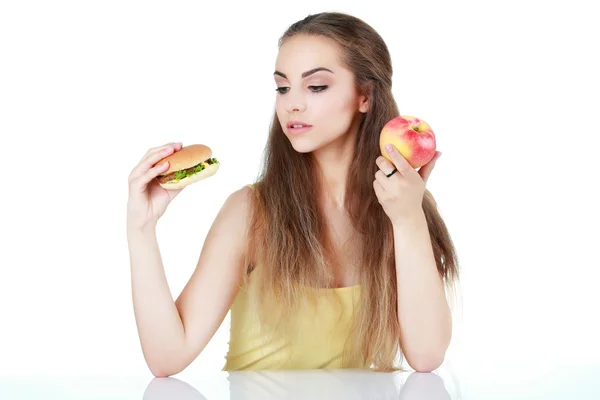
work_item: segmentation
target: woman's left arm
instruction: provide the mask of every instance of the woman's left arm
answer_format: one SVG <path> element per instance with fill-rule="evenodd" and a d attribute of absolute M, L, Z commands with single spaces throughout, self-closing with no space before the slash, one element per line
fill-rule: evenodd
<path fill-rule="evenodd" d="M 397 302 L 400 331 L 400 345 L 406 359 L 412 368 L 420 372 L 429 372 L 439 367 L 442 363 L 451 338 L 452 328 L 452 319 L 445 293 L 443 282 L 436 265 L 427 224 L 424 213 L 417 213 L 414 217 L 395 224 L 393 229 L 398 298 Z"/>
<path fill-rule="evenodd" d="M 397 307 L 400 330 L 400 344 L 403 354 L 412 368 L 420 372 L 429 372 L 441 366 L 450 342 L 452 329 L 452 319 L 446 296 L 442 278 L 438 272 L 422 202 L 427 181 L 441 153 L 437 151 L 433 159 L 417 171 L 407 161 L 394 147 L 386 147 L 389 158 L 379 156 L 376 161 L 379 168 L 375 175 L 374 190 L 381 205 L 391 221 L 393 228 L 395 261 L 397 282 Z"/>

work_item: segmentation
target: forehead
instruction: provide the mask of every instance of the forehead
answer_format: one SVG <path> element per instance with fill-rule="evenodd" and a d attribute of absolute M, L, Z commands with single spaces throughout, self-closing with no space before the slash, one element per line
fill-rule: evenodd
<path fill-rule="evenodd" d="M 331 69 L 341 69 L 339 58 L 340 54 L 339 46 L 332 40 L 328 38 L 317 36 L 298 35 L 288 39 L 280 46 L 275 65 L 277 70 L 285 73 L 289 76 L 300 76 L 301 73 L 317 66 L 325 67 Z"/>

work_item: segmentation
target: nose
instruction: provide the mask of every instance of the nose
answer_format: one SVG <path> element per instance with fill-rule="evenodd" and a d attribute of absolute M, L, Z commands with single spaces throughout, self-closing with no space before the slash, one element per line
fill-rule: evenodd
<path fill-rule="evenodd" d="M 302 112 L 306 109 L 305 101 L 303 97 L 300 93 L 294 94 L 292 90 L 288 90 L 287 96 L 288 94 L 286 106 L 286 111 L 289 113 L 295 113 Z"/>

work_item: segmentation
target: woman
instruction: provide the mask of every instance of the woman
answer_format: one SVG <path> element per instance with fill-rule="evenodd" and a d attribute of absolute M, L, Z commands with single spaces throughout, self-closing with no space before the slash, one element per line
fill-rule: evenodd
<path fill-rule="evenodd" d="M 445 285 L 451 288 L 458 277 L 458 264 L 452 241 L 425 184 L 440 154 L 416 172 L 396 150 L 389 151 L 393 164 L 380 155 L 379 134 L 385 123 L 400 114 L 391 93 L 392 73 L 390 54 L 382 38 L 362 20 L 340 12 L 312 15 L 290 26 L 281 39 L 274 77 L 277 88 L 276 110 L 266 148 L 264 170 L 255 184 L 242 187 L 228 197 L 207 234 L 196 269 L 178 299 L 173 303 L 164 273 L 155 232 L 156 223 L 172 199 L 181 191 L 163 191 L 153 179 L 167 167 L 153 164 L 182 147 L 180 142 L 151 149 L 131 173 L 127 223 L 131 265 L 134 309 L 143 352 L 149 368 L 156 377 L 176 374 L 188 366 L 207 344 L 231 309 L 231 336 L 225 369 L 356 368 L 372 367 L 380 371 L 396 370 L 404 357 L 416 371 L 430 371 L 441 365 L 451 338 L 451 313 L 446 299 Z M 294 133 L 294 123 L 312 126 L 303 133 Z"/>

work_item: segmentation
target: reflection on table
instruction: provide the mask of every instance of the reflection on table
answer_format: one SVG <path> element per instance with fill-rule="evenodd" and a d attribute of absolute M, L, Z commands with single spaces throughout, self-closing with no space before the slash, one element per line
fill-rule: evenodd
<path fill-rule="evenodd" d="M 296 371 L 239 371 L 227 373 L 231 400 L 250 399 L 390 399 L 413 400 L 449 400 L 450 398 L 441 377 L 434 373 L 400 372 L 380 373 L 368 370 L 300 370 Z M 174 377 L 154 378 L 149 382 L 142 400 L 160 400 L 164 399 L 181 400 L 195 400 L 208 399 L 202 393 L 202 388 L 193 386 Z"/>

